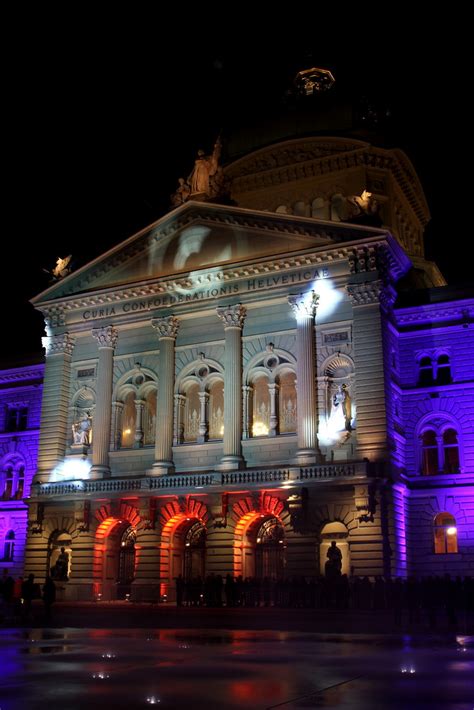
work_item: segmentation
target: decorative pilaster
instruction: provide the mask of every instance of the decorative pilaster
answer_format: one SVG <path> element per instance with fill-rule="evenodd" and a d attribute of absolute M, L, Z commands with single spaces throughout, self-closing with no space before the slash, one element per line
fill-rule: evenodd
<path fill-rule="evenodd" d="M 224 423 L 223 456 L 220 467 L 224 470 L 237 469 L 244 465 L 241 448 L 242 430 L 242 403 L 241 399 L 242 393 L 241 385 L 242 375 L 242 330 L 247 310 L 240 304 L 228 307 L 217 308 L 217 314 L 224 326 L 225 336 L 225 370 L 224 393 Z"/>
<path fill-rule="evenodd" d="M 179 326 L 179 320 L 173 316 L 153 319 L 150 324 L 157 331 L 160 351 L 156 425 L 155 446 L 155 461 L 153 465 L 153 475 L 161 475 L 174 472 L 174 467 L 172 451 L 173 433 L 174 378 L 175 356 L 175 342 Z"/>
<path fill-rule="evenodd" d="M 144 435 L 143 428 L 143 416 L 145 404 L 146 404 L 144 400 L 135 400 L 136 418 L 136 425 L 134 441 L 134 448 L 142 448 Z"/>
<path fill-rule="evenodd" d="M 199 434 L 197 439 L 197 443 L 205 443 L 208 439 L 208 420 L 207 413 L 208 409 L 209 393 L 205 392 L 200 392 L 198 393 L 200 404 Z"/>
<path fill-rule="evenodd" d="M 110 437 L 112 409 L 113 365 L 113 357 L 118 335 L 117 331 L 112 325 L 92 330 L 92 335 L 97 341 L 99 352 L 97 375 L 97 403 L 94 416 L 93 431 L 93 441 L 91 478 L 110 477 L 109 457 Z"/>
<path fill-rule="evenodd" d="M 319 296 L 313 291 L 307 293 L 288 296 L 288 301 L 294 313 L 297 323 L 297 386 L 298 408 L 298 448 L 296 457 L 298 465 L 306 465 L 320 461 L 320 455 L 317 438 L 316 368 L 315 363 L 315 345 L 314 322 Z"/>
<path fill-rule="evenodd" d="M 244 385 L 242 388 L 243 408 L 243 427 L 242 438 L 245 440 L 250 437 L 250 410 L 249 406 L 250 402 L 250 398 L 253 390 L 251 386 Z"/>
<path fill-rule="evenodd" d="M 277 401 L 279 385 L 275 383 L 269 383 L 268 386 L 270 397 L 270 426 L 268 436 L 273 437 L 278 434 L 278 426 Z"/>
<path fill-rule="evenodd" d="M 174 394 L 174 437 L 173 441 L 174 445 L 178 445 L 183 443 L 184 439 L 184 415 L 186 399 L 185 395 L 178 394 Z"/>
<path fill-rule="evenodd" d="M 122 418 L 123 410 L 124 406 L 122 402 L 116 401 L 112 405 L 112 426 L 111 430 L 112 434 L 113 448 L 118 451 L 121 447 L 122 439 Z"/>
<path fill-rule="evenodd" d="M 385 383 L 383 345 L 382 318 L 381 303 L 388 308 L 393 296 L 393 288 L 385 286 L 381 279 L 347 284 L 346 288 L 353 307 L 353 355 L 355 367 L 355 397 L 357 412 L 356 431 L 356 456 L 372 460 L 386 457 L 386 444 L 387 440 L 384 383 Z"/>
<path fill-rule="evenodd" d="M 67 333 L 42 338 L 46 354 L 43 396 L 42 403 L 38 460 L 38 467 L 34 482 L 47 481 L 54 468 L 64 459 L 69 438 L 68 417 L 69 396 L 70 392 L 71 360 L 74 344 L 74 338 Z"/>

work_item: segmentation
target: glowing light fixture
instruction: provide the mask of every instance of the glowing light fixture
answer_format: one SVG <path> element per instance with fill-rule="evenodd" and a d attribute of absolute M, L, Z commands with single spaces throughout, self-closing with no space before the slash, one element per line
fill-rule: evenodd
<path fill-rule="evenodd" d="M 92 463 L 82 458 L 71 458 L 64 460 L 57 465 L 51 474 L 49 481 L 52 482 L 79 480 L 85 480 L 89 478 L 89 475 Z"/>
<path fill-rule="evenodd" d="M 253 436 L 267 436 L 269 431 L 268 427 L 262 422 L 255 422 L 252 429 Z"/>
<path fill-rule="evenodd" d="M 448 535 L 455 535 L 457 532 L 457 528 L 454 526 L 450 526 L 452 527 L 448 527 L 446 531 Z"/>

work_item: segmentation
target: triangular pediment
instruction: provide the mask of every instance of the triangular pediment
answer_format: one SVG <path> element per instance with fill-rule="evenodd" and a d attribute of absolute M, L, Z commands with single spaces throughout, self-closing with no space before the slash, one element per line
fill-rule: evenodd
<path fill-rule="evenodd" d="M 33 303 L 41 303 L 88 292 L 132 284 L 232 264 L 242 263 L 256 259 L 296 252 L 336 242 L 355 240 L 378 230 L 359 229 L 350 225 L 340 225 L 310 219 L 249 210 L 206 203 L 188 202 L 80 269 L 61 280 L 33 299 Z"/>

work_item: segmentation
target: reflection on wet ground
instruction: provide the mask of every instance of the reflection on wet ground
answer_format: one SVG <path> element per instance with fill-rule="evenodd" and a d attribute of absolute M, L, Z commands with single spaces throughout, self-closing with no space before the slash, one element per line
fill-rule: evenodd
<path fill-rule="evenodd" d="M 267 631 L 223 631 L 64 629 L 45 630 L 3 629 L 0 633 L 0 710 L 48 710 L 50 704 L 67 710 L 104 708 L 105 704 L 113 710 L 143 708 L 153 705 L 169 710 L 185 708 L 232 710 L 239 708 L 254 710 L 310 708 L 412 709 L 474 710 L 474 648 L 453 639 L 339 635 Z"/>

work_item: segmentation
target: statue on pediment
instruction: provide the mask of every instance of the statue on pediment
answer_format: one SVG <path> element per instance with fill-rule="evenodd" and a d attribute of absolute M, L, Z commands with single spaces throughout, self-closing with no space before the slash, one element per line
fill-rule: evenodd
<path fill-rule="evenodd" d="M 191 190 L 191 194 L 200 194 L 211 195 L 211 190 L 210 179 L 217 173 L 219 165 L 218 166 L 221 153 L 221 142 L 219 137 L 214 146 L 212 154 L 206 156 L 203 150 L 199 150 L 194 167 L 188 179 Z"/>
<path fill-rule="evenodd" d="M 44 269 L 42 270 L 53 277 L 53 282 L 61 279 L 68 275 L 71 271 L 70 263 L 73 255 L 69 255 L 63 258 L 57 257 L 56 265 L 52 270 Z"/>
<path fill-rule="evenodd" d="M 361 195 L 351 195 L 346 197 L 340 193 L 334 194 L 331 199 L 331 220 L 346 222 L 368 226 L 378 227 L 382 225 L 381 219 L 378 213 L 379 209 L 379 204 L 371 192 L 364 190 Z"/>
<path fill-rule="evenodd" d="M 172 207 L 177 207 L 187 201 L 191 193 L 191 189 L 189 183 L 181 176 L 178 181 L 179 184 L 177 189 L 171 196 L 171 203 Z"/>

